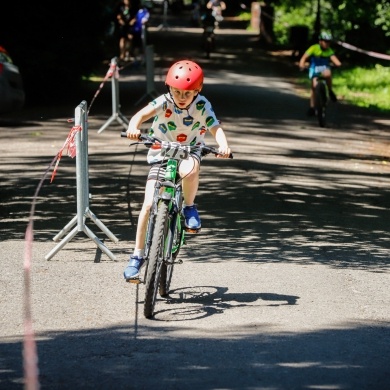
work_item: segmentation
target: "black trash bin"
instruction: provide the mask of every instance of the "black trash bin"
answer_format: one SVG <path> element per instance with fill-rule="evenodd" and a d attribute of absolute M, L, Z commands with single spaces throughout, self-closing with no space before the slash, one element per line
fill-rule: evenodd
<path fill-rule="evenodd" d="M 294 25 L 296 26 L 291 26 L 290 31 L 289 42 L 291 46 L 292 50 L 292 58 L 300 58 L 308 47 L 309 29 L 307 26 L 301 25 Z"/>

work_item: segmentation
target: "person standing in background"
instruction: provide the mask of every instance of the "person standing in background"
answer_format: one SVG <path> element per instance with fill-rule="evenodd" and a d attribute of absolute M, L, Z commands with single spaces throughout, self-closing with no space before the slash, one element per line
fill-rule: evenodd
<path fill-rule="evenodd" d="M 118 4 L 116 15 L 117 27 L 119 38 L 119 61 L 129 61 L 130 57 L 130 52 L 132 44 L 133 38 L 133 26 L 136 20 L 135 17 L 136 13 L 131 5 L 130 0 L 123 0 Z"/>
<path fill-rule="evenodd" d="M 226 10 L 226 5 L 224 1 L 220 0 L 209 0 L 206 5 L 207 8 L 212 10 L 212 14 L 214 17 L 216 21 L 216 27 L 218 27 L 220 22 L 224 21 L 223 20 L 222 12 Z"/>

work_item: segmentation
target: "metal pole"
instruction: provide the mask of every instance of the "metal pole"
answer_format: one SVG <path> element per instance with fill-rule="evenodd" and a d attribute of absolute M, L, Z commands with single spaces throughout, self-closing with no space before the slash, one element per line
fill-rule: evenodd
<path fill-rule="evenodd" d="M 154 85 L 154 46 L 152 45 L 148 45 L 147 44 L 145 53 L 146 63 L 146 93 L 133 105 L 137 105 L 147 97 L 154 98 L 158 96 L 158 94 L 155 90 Z"/>
<path fill-rule="evenodd" d="M 99 134 L 106 129 L 112 122 L 116 120 L 118 122 L 126 129 L 127 129 L 129 122 L 127 118 L 120 112 L 119 93 L 119 84 L 118 80 L 119 78 L 119 74 L 117 62 L 117 58 L 113 57 L 111 60 L 111 64 L 110 66 L 112 70 L 111 80 L 112 96 L 112 115 L 107 121 L 98 131 Z"/>
<path fill-rule="evenodd" d="M 167 20 L 168 4 L 168 0 L 164 0 L 163 7 L 163 20 L 162 24 L 157 27 L 160 29 L 164 29 L 168 27 Z"/>

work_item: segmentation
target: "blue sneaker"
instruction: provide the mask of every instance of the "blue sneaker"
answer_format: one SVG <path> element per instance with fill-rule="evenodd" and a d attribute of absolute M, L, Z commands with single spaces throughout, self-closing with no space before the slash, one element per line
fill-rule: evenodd
<path fill-rule="evenodd" d="M 128 264 L 124 272 L 124 278 L 128 281 L 132 279 L 138 279 L 140 274 L 139 272 L 145 260 L 141 257 L 133 256 L 131 256 Z"/>
<path fill-rule="evenodd" d="M 185 226 L 187 229 L 194 230 L 198 231 L 201 227 L 201 223 L 196 206 L 197 205 L 192 205 L 194 206 L 187 206 L 183 208 L 183 213 L 185 220 Z"/>

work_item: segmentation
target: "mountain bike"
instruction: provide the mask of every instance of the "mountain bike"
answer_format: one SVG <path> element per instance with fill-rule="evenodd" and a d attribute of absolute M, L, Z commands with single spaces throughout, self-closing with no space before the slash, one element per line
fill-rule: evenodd
<path fill-rule="evenodd" d="M 143 144 L 147 147 L 158 146 L 167 163 L 164 178 L 156 181 L 153 201 L 148 220 L 145 244 L 145 269 L 143 279 L 130 280 L 134 283 L 145 283 L 144 316 L 151 319 L 154 314 L 158 291 L 162 298 L 169 297 L 169 291 L 175 264 L 179 264 L 183 262 L 177 259 L 178 254 L 185 240 L 185 232 L 198 232 L 193 230 L 185 228 L 182 212 L 183 205 L 182 180 L 178 173 L 178 168 L 180 161 L 188 159 L 192 151 L 197 150 L 204 156 L 211 153 L 217 156 L 219 153 L 217 149 L 204 145 L 191 146 L 173 142 L 165 141 L 153 136 L 141 134 L 138 142 L 133 143 L 129 145 Z M 126 132 L 121 132 L 121 137 L 127 137 Z"/>
<path fill-rule="evenodd" d="M 317 76 L 317 82 L 316 86 L 314 90 L 314 99 L 316 115 L 319 123 L 320 127 L 326 127 L 326 112 L 328 100 L 328 91 L 326 81 L 322 76 Z"/>

